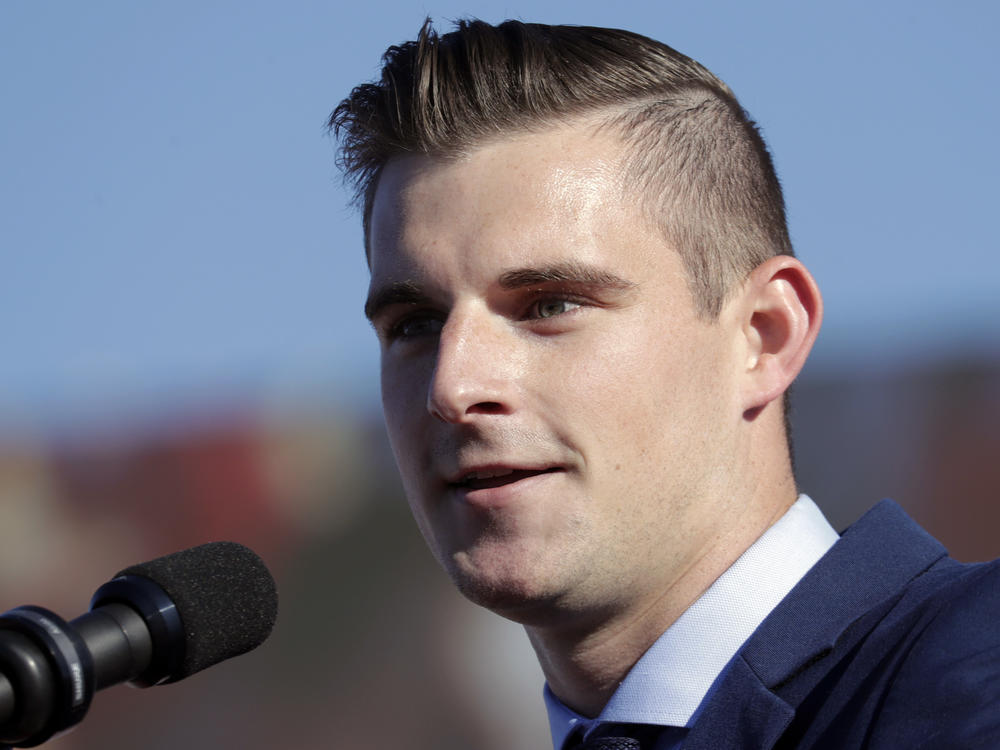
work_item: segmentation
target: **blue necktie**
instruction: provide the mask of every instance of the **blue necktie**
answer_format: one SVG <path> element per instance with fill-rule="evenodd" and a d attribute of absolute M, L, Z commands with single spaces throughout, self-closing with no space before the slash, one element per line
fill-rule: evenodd
<path fill-rule="evenodd" d="M 633 738 L 617 736 L 606 736 L 602 737 L 592 737 L 578 746 L 579 750 L 642 750 L 639 741 Z"/>
<path fill-rule="evenodd" d="M 563 746 L 563 750 L 653 750 L 657 748 L 666 748 L 679 749 L 688 730 L 682 727 L 677 727 L 637 724 L 635 725 L 622 724 L 603 724 L 596 729 L 585 741 L 581 740 L 582 732 L 575 736 L 571 736 Z"/>
<path fill-rule="evenodd" d="M 564 744 L 564 750 L 642 750 L 642 746 L 628 725 L 602 724 L 594 730 L 586 740 L 582 740 L 582 732 Z"/>

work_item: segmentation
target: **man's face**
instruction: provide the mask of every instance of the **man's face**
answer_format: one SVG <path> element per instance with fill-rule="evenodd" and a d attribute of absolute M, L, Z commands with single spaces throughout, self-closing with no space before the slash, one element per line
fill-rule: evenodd
<path fill-rule="evenodd" d="M 679 257 L 620 188 L 619 141 L 581 126 L 567 126 L 486 144 L 456 161 L 411 156 L 390 161 L 381 177 L 373 206 L 371 233 L 371 288 L 367 310 L 380 337 L 383 405 L 390 439 L 414 516 L 435 555 L 468 597 L 513 619 L 538 625 L 572 614 L 618 611 L 662 594 L 699 560 L 718 535 L 735 499 L 727 480 L 742 416 L 734 386 L 739 370 L 735 330 L 725 311 L 718 322 L 698 317 Z"/>

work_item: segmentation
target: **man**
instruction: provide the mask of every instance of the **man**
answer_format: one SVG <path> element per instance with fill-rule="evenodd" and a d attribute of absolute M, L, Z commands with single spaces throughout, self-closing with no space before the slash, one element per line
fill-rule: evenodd
<path fill-rule="evenodd" d="M 389 435 L 414 517 L 437 558 L 467 598 L 524 625 L 546 676 L 546 700 L 555 748 L 1000 747 L 1000 641 L 995 623 L 1000 593 L 996 566 L 961 566 L 892 504 L 882 503 L 839 539 L 809 498 L 796 491 L 785 419 L 785 396 L 816 338 L 822 315 L 820 291 L 789 243 L 781 192 L 765 144 L 727 86 L 700 65 L 660 43 L 624 31 L 472 21 L 441 37 L 426 23 L 417 40 L 388 50 L 380 83 L 360 86 L 334 110 L 330 125 L 343 137 L 342 162 L 362 201 L 371 283 L 366 311 L 381 341 L 383 403 Z"/>

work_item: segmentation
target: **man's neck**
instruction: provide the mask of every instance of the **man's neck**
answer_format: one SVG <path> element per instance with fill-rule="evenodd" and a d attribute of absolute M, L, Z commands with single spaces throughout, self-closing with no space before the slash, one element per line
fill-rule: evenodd
<path fill-rule="evenodd" d="M 730 526 L 725 536 L 718 538 L 685 570 L 680 572 L 670 586 L 660 592 L 649 592 L 649 596 L 586 627 L 528 625 L 526 629 L 551 691 L 566 705 L 586 717 L 596 717 L 600 712 L 629 671 L 654 642 L 794 503 L 796 495 L 793 487 L 777 496 L 782 498 L 751 513 L 752 503 L 743 518 Z"/>

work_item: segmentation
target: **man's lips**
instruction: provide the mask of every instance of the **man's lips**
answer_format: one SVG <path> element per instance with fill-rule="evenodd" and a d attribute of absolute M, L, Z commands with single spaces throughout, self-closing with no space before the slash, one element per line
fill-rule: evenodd
<path fill-rule="evenodd" d="M 553 467 L 538 469 L 520 469 L 497 467 L 466 472 L 457 480 L 449 482 L 449 486 L 459 489 L 472 490 L 490 489 L 515 483 L 527 478 L 544 474 L 562 471 L 562 467 Z"/>

